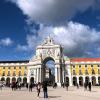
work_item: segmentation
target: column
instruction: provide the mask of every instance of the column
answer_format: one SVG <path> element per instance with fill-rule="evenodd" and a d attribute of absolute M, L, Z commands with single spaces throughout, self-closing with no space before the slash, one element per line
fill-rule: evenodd
<path fill-rule="evenodd" d="M 98 76 L 96 76 L 96 84 L 99 84 L 98 80 Z"/>
<path fill-rule="evenodd" d="M 85 76 L 83 76 L 83 85 L 85 82 Z"/>
<path fill-rule="evenodd" d="M 89 76 L 89 82 L 92 82 L 92 78 L 93 77 Z"/>
<path fill-rule="evenodd" d="M 41 82 L 41 75 L 42 77 L 41 72 L 41 67 L 39 73 L 40 71 L 40 78 L 39 82 Z"/>
<path fill-rule="evenodd" d="M 77 76 L 77 82 L 79 85 L 79 76 Z"/>
<path fill-rule="evenodd" d="M 67 65 L 68 70 L 66 71 L 68 71 L 69 81 L 69 85 L 72 86 L 72 80 L 71 69 L 70 65 Z"/>
<path fill-rule="evenodd" d="M 39 81 L 39 69 L 37 67 L 37 84 Z"/>
<path fill-rule="evenodd" d="M 57 79 L 57 67 L 55 65 L 55 82 L 57 83 L 58 82 Z"/>
<path fill-rule="evenodd" d="M 30 68 L 28 68 L 27 80 L 27 83 L 31 82 L 30 81 Z"/>

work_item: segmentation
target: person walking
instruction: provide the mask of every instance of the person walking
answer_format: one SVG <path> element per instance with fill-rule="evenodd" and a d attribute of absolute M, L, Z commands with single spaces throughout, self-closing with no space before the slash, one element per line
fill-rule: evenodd
<path fill-rule="evenodd" d="M 31 91 L 32 93 L 32 83 L 30 83 L 29 86 L 29 93 Z"/>
<path fill-rule="evenodd" d="M 44 98 L 48 98 L 48 93 L 47 86 L 47 82 L 45 82 L 47 81 L 43 82 L 43 85 L 42 88 L 43 86 Z"/>
<path fill-rule="evenodd" d="M 89 82 L 88 86 L 90 93 L 91 91 L 91 82 Z"/>
<path fill-rule="evenodd" d="M 66 89 L 68 92 L 69 83 L 67 82 L 65 83 Z"/>
<path fill-rule="evenodd" d="M 39 98 L 41 87 L 40 81 L 37 85 L 37 95 Z"/>

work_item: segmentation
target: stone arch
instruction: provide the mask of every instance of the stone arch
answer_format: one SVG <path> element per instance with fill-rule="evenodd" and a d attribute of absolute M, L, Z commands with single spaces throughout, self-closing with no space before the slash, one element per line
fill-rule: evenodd
<path fill-rule="evenodd" d="M 83 86 L 83 77 L 81 75 L 79 78 L 79 85 L 82 86 Z"/>
<path fill-rule="evenodd" d="M 4 83 L 5 79 L 4 76 L 3 78 L 2 76 L 1 81 L 3 81 Z"/>
<path fill-rule="evenodd" d="M 16 78 L 14 76 L 12 79 L 12 82 L 16 82 Z"/>
<path fill-rule="evenodd" d="M 54 68 L 54 74 L 52 74 L 52 69 L 46 67 L 46 63 L 49 61 L 53 61 L 54 62 L 54 66 L 55 65 L 55 61 L 54 58 L 50 57 L 47 57 L 43 60 L 42 65 L 42 73 L 43 77 L 42 75 L 43 81 L 47 81 L 51 84 L 53 84 L 55 81 L 55 67 Z M 48 78 L 46 78 L 46 73 L 48 73 Z"/>
<path fill-rule="evenodd" d="M 17 80 L 17 82 L 22 82 L 22 78 L 20 77 L 18 77 Z"/>
<path fill-rule="evenodd" d="M 10 85 L 10 77 L 7 77 L 6 80 L 6 85 Z"/>
<path fill-rule="evenodd" d="M 100 84 L 100 77 L 99 75 L 98 80 L 99 86 Z"/>
<path fill-rule="evenodd" d="M 86 76 L 85 79 L 85 83 L 87 83 L 88 84 L 90 80 L 88 76 Z"/>
<path fill-rule="evenodd" d="M 96 77 L 94 76 L 92 76 L 92 85 L 95 86 L 96 84 Z"/>
<path fill-rule="evenodd" d="M 66 77 L 66 83 L 70 84 L 69 83 L 69 77 Z"/>
<path fill-rule="evenodd" d="M 23 83 L 26 84 L 27 82 L 27 78 L 25 76 L 23 79 Z"/>
<path fill-rule="evenodd" d="M 73 77 L 73 85 L 76 86 L 77 84 L 77 77 Z"/>
<path fill-rule="evenodd" d="M 31 77 L 30 79 L 30 83 L 34 83 L 34 77 Z"/>

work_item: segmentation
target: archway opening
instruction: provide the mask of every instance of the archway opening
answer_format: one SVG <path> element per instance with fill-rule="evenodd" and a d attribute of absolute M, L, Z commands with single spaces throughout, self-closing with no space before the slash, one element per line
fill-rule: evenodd
<path fill-rule="evenodd" d="M 100 77 L 98 77 L 98 82 L 100 86 Z"/>
<path fill-rule="evenodd" d="M 79 85 L 82 86 L 83 86 L 83 77 L 79 77 Z"/>
<path fill-rule="evenodd" d="M 85 79 L 85 83 L 88 84 L 89 82 L 90 81 L 88 76 L 86 76 Z"/>
<path fill-rule="evenodd" d="M 95 86 L 96 84 L 96 77 L 93 76 L 92 79 L 92 85 Z"/>
<path fill-rule="evenodd" d="M 7 86 L 10 85 L 10 78 L 8 76 L 6 79 L 6 84 Z"/>
<path fill-rule="evenodd" d="M 76 86 L 77 84 L 77 78 L 75 77 L 73 77 L 73 85 Z"/>
<path fill-rule="evenodd" d="M 66 84 L 67 82 L 69 86 L 69 77 L 66 77 Z"/>
<path fill-rule="evenodd" d="M 1 81 L 4 82 L 5 80 L 4 76 L 3 78 L 2 76 Z"/>
<path fill-rule="evenodd" d="M 14 76 L 12 79 L 12 82 L 16 82 L 16 78 Z"/>
<path fill-rule="evenodd" d="M 25 76 L 23 79 L 23 83 L 26 84 L 27 82 L 27 78 Z"/>
<path fill-rule="evenodd" d="M 30 83 L 34 84 L 34 77 L 31 77 L 30 79 Z"/>
<path fill-rule="evenodd" d="M 20 76 L 17 80 L 17 82 L 22 82 L 22 80 Z"/>
<path fill-rule="evenodd" d="M 55 81 L 55 63 L 53 58 L 50 57 L 46 58 L 43 62 L 43 69 L 42 73 L 43 77 L 43 81 L 47 81 L 49 85 L 52 85 Z"/>

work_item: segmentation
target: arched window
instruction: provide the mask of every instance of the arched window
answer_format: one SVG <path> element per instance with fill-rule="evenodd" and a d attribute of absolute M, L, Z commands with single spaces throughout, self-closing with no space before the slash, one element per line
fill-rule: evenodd
<path fill-rule="evenodd" d="M 92 69 L 92 74 L 95 74 L 95 72 L 93 68 Z"/>
<path fill-rule="evenodd" d="M 73 70 L 73 75 L 76 75 L 75 70 Z"/>

